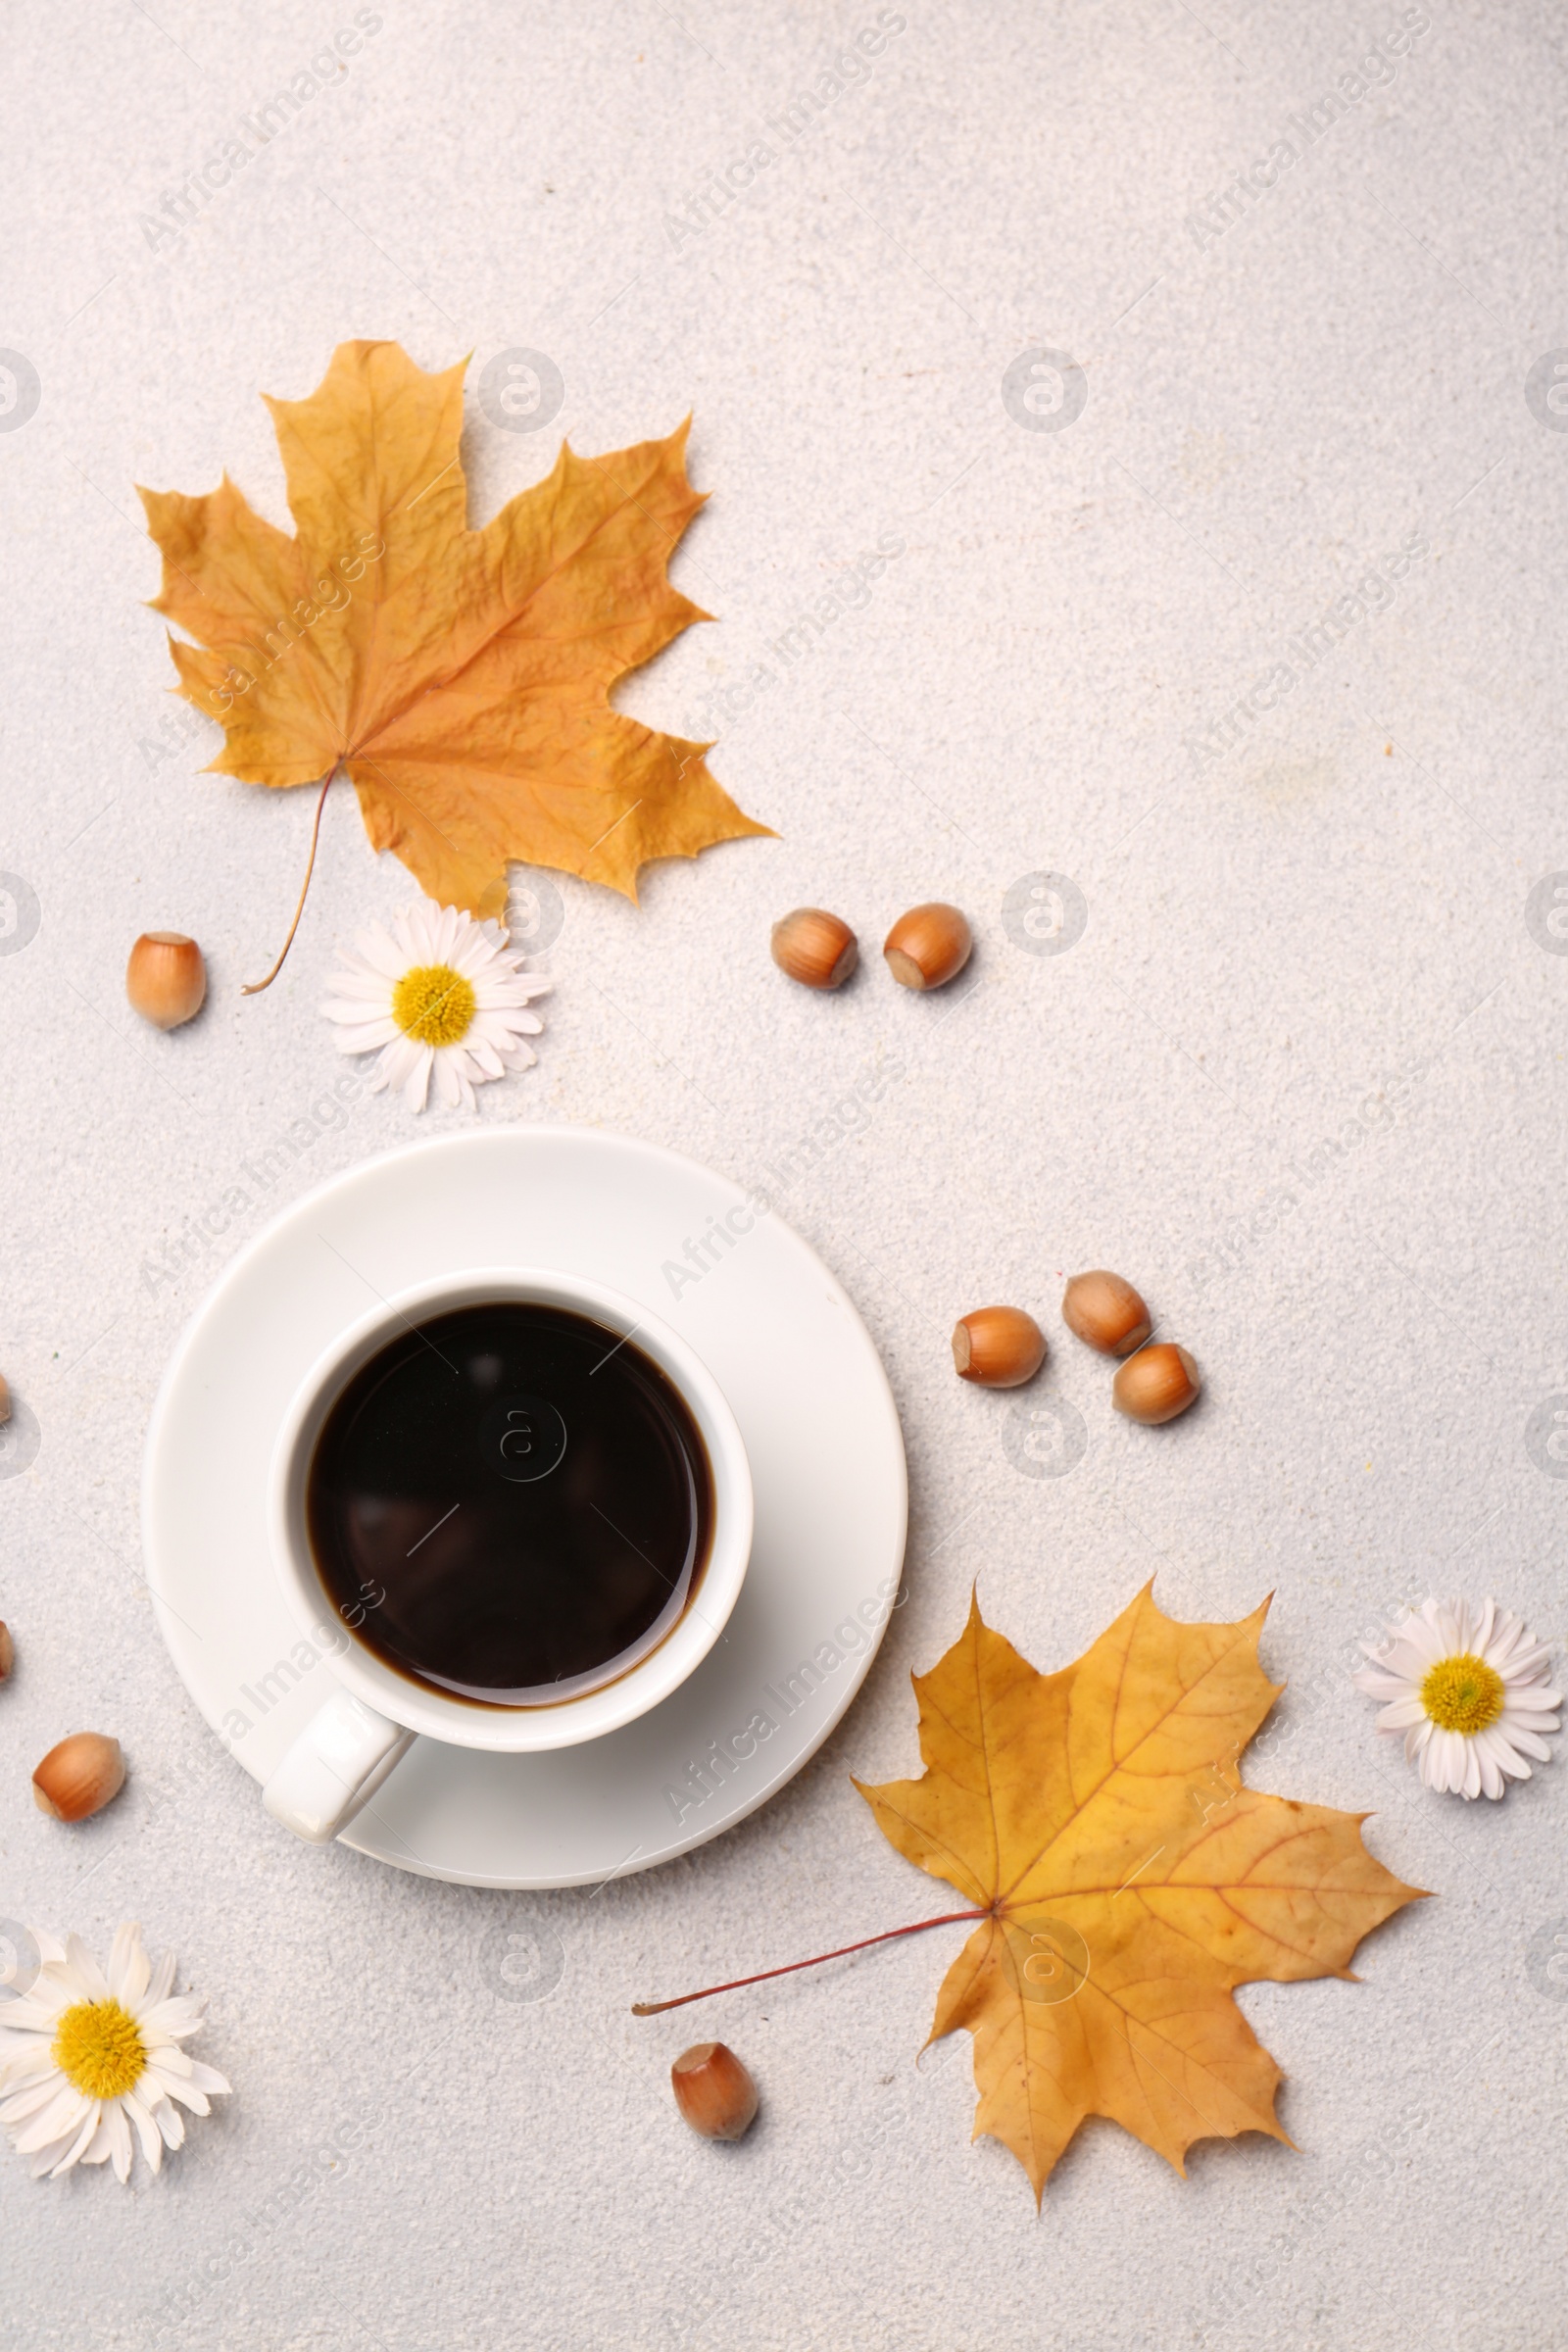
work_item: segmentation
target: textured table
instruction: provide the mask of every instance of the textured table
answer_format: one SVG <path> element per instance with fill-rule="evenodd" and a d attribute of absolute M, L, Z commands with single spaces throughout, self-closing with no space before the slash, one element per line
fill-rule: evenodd
<path fill-rule="evenodd" d="M 1404 2346 L 1494 2335 L 1533 2352 L 1562 2343 L 1564 1986 L 1545 1957 L 1568 1919 L 1562 1759 L 1495 1807 L 1424 1794 L 1346 1682 L 1357 1639 L 1406 1596 L 1486 1590 L 1562 1636 L 1564 1114 L 1563 482 L 1562 24 L 1548 6 L 1132 6 L 665 7 L 16 5 L 7 13 L 3 655 L 6 1177 L 0 1363 L 20 1401 L 0 1491 L 0 1600 L 20 1660 L 0 1702 L 0 1910 L 106 1940 L 132 1916 L 212 2000 L 205 2051 L 236 2086 L 158 2181 L 0 2170 L 7 2340 L 23 2348 L 582 2347 Z M 318 1006 L 335 944 L 411 890 L 335 801 L 301 938 L 276 988 L 239 1000 L 281 937 L 312 808 L 199 774 L 218 739 L 163 697 L 169 674 L 132 482 L 205 489 L 223 468 L 284 519 L 263 391 L 301 396 L 350 334 L 540 387 L 536 407 L 471 397 L 466 454 L 479 517 L 574 444 L 607 451 L 694 416 L 693 474 L 711 495 L 674 573 L 714 614 L 626 689 L 626 709 L 717 745 L 714 771 L 781 836 L 651 872 L 640 910 L 565 880 L 540 1067 L 484 1093 L 480 1119 L 602 1121 L 764 1182 L 861 1304 L 901 1400 L 914 1495 L 906 1595 L 859 1702 L 775 1804 L 684 1862 L 588 1894 L 487 1896 L 290 1842 L 209 1736 L 172 1672 L 138 1567 L 138 1449 L 162 1364 L 209 1281 L 286 1198 L 420 1129 L 383 1097 L 312 1119 L 338 1068 Z M 1255 1987 L 1241 2002 L 1285 2070 L 1285 2145 L 1204 2142 L 1184 2180 L 1109 2124 L 1086 2127 L 1036 2211 L 1013 2158 L 970 2133 L 967 2038 L 917 2058 L 947 1948 L 922 1937 L 687 2015 L 639 2024 L 627 2002 L 850 1940 L 937 1906 L 849 1785 L 914 1766 L 908 1675 L 952 1640 L 976 1577 L 988 1614 L 1042 1667 L 1073 1658 L 1150 1574 L 1175 1615 L 1237 1616 L 1275 1588 L 1264 1661 L 1291 1685 L 1252 1779 L 1373 1815 L 1373 1850 L 1438 1895 L 1368 1941 L 1358 1983 Z M 766 959 L 769 920 L 800 901 L 835 906 L 873 943 L 904 905 L 936 895 L 970 908 L 980 943 L 962 1000 L 906 997 L 875 965 L 835 1000 L 791 991 Z M 1200 1409 L 1162 1434 L 1115 1422 L 1102 1367 L 1058 1333 L 1058 1274 L 1087 1261 L 1128 1270 L 1208 1374 Z M 1007 1401 L 957 1388 L 946 1349 L 953 1315 L 992 1297 L 1036 1304 L 1059 1339 L 1040 1394 L 1061 1412 L 1009 1452 Z M 678 2126 L 664 2070 L 698 2033 L 722 2032 L 754 2066 L 765 2112 L 744 2146 L 714 2152 Z M 208 947 L 213 998 L 199 1024 L 167 1040 L 132 1023 L 121 988 L 129 939 L 162 924 Z M 32 1809 L 31 1764 L 78 1725 L 119 1733 L 132 1777 L 110 1811 L 69 1834 Z M 498 1928 L 539 1960 L 530 2000 L 494 1964 Z M 265 1189 L 238 1171 L 292 1136 Z"/>

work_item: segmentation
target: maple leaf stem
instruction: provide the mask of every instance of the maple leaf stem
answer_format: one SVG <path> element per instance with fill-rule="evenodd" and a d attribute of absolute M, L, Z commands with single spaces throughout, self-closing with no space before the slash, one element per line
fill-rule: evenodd
<path fill-rule="evenodd" d="M 321 784 L 314 820 L 308 863 L 293 920 L 282 948 L 274 963 L 262 982 L 242 986 L 240 993 L 244 996 L 260 993 L 270 987 L 281 969 L 291 947 L 302 916 L 314 869 L 326 794 L 338 771 L 335 763 Z"/>
<path fill-rule="evenodd" d="M 651 2016 L 721 1993 L 846 1956 L 885 1941 L 919 1933 L 941 1925 L 978 1920 L 991 1915 L 986 1909 L 970 1909 L 940 1915 L 876 1935 L 846 1946 L 798 1962 L 760 1972 L 668 2000 L 632 2003 L 632 2013 L 639 2016 Z"/>

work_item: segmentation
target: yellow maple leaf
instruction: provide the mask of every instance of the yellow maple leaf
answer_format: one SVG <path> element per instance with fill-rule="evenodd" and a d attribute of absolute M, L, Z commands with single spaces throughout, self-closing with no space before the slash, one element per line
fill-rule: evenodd
<path fill-rule="evenodd" d="M 391 341 L 340 345 L 318 391 L 298 403 L 270 398 L 297 537 L 263 520 L 226 475 L 210 496 L 141 491 L 165 574 L 155 606 L 196 643 L 169 638 L 184 698 L 221 721 L 226 744 L 210 770 L 277 788 L 324 780 L 341 764 L 354 783 L 371 844 L 398 854 L 432 899 L 489 915 L 505 907 L 509 858 L 561 868 L 634 896 L 641 864 L 768 829 L 743 814 L 707 769 L 704 745 L 658 732 L 612 710 L 610 688 L 705 613 L 669 584 L 666 560 L 701 503 L 683 464 L 687 428 L 601 459 L 580 459 L 564 444 L 551 476 L 514 499 L 481 530 L 469 530 L 460 446 L 464 364 L 428 374 Z"/>
<path fill-rule="evenodd" d="M 1357 1816 L 1258 1792 L 1242 1785 L 1236 1762 L 1278 1694 L 1255 1656 L 1267 1602 L 1239 1624 L 1180 1625 L 1157 1609 L 1150 1588 L 1065 1671 L 1042 1676 L 972 1609 L 964 1633 L 928 1675 L 915 1677 L 923 1776 L 860 1789 L 892 1844 L 986 1913 L 940 1987 L 931 2039 L 962 2028 L 973 2034 L 978 2105 L 974 2134 L 999 2137 L 1023 2163 L 1037 2194 L 1085 2116 L 1113 2118 L 1181 2171 L 1194 2140 L 1256 2130 L 1286 2140 L 1273 2109 L 1281 2074 L 1230 1996 L 1241 1982 L 1344 1976 L 1360 1937 L 1422 1891 L 1401 1884 L 1364 1849 Z"/>

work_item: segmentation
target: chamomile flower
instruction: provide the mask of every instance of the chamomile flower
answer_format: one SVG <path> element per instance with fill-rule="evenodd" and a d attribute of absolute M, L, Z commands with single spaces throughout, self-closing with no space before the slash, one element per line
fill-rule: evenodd
<path fill-rule="evenodd" d="M 341 951 L 342 968 L 332 975 L 336 993 L 322 1009 L 335 1028 L 340 1053 L 379 1052 L 370 1089 L 401 1088 L 409 1109 L 423 1111 L 433 1075 L 438 1100 L 447 1106 L 474 1107 L 473 1087 L 531 1065 L 537 1057 L 524 1039 L 544 1025 L 526 1006 L 553 984 L 544 976 L 524 971 L 520 956 L 508 950 L 505 932 L 492 921 L 477 921 L 457 909 L 423 901 L 394 916 L 390 932 L 378 923 L 358 934 L 353 949 Z"/>
<path fill-rule="evenodd" d="M 179 2044 L 201 2029 L 201 2011 L 191 1994 L 173 1995 L 174 1955 L 167 1953 L 153 1970 L 137 1925 L 125 1925 L 115 1937 L 106 1973 L 78 1938 L 34 1934 L 41 1964 L 24 1993 L 0 2005 L 0 2120 L 17 2151 L 33 2159 L 33 2178 L 111 2160 L 122 2184 L 128 2179 L 133 2157 L 132 2129 L 154 2173 L 161 2169 L 164 2149 L 181 2146 L 185 2127 L 174 2101 L 202 2116 L 210 2112 L 208 2094 L 230 2091 L 224 2076 L 188 2056 Z"/>
<path fill-rule="evenodd" d="M 1507 1780 L 1531 1778 L 1530 1758 L 1548 1762 L 1551 1753 L 1543 1734 L 1558 1730 L 1562 1693 L 1552 1685 L 1548 1649 L 1537 1643 L 1518 1618 L 1487 1602 L 1433 1598 L 1390 1628 L 1381 1643 L 1360 1645 L 1375 1665 L 1352 1676 L 1358 1690 L 1387 1702 L 1376 1720 L 1379 1731 L 1403 1738 L 1406 1761 L 1418 1762 L 1424 1786 L 1465 1797 L 1501 1798 Z"/>

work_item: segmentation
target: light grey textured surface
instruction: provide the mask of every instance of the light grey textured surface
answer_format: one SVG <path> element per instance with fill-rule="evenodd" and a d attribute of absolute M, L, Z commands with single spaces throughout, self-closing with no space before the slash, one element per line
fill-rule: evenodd
<path fill-rule="evenodd" d="M 1354 1641 L 1404 1594 L 1486 1589 L 1561 1636 L 1563 1464 L 1526 1436 L 1568 1381 L 1563 1303 L 1563 942 L 1526 900 L 1568 861 L 1560 760 L 1564 432 L 1528 371 L 1568 340 L 1561 219 L 1562 23 L 1549 5 L 1430 5 L 1430 28 L 1307 146 L 1298 121 L 1416 10 L 1147 0 L 1124 9 L 906 3 L 906 25 L 806 134 L 779 121 L 877 8 L 405 6 L 174 235 L 148 240 L 165 197 L 352 21 L 350 6 L 19 5 L 7 11 L 5 343 L 38 371 L 37 414 L 1 416 L 4 851 L 42 913 L 1 942 L 7 1134 L 0 1365 L 42 1435 L 35 1462 L 0 1488 L 0 1603 L 20 1652 L 0 1704 L 0 1907 L 96 1939 L 136 1916 L 212 2001 L 205 2052 L 237 2088 L 159 2182 L 0 2174 L 7 2338 L 24 2350 L 466 2346 L 1383 2347 L 1485 2337 L 1543 2352 L 1563 2342 L 1563 1992 L 1544 1955 L 1568 1907 L 1561 1761 L 1494 1808 L 1425 1796 L 1346 1684 Z M 288 920 L 311 807 L 197 775 L 217 737 L 175 727 L 132 483 L 209 488 L 222 467 L 283 519 L 263 390 L 300 396 L 351 334 L 396 335 L 424 366 L 542 349 L 565 381 L 558 423 L 529 437 L 471 415 L 466 445 L 478 515 L 547 468 L 560 430 L 599 452 L 695 416 L 693 472 L 711 497 L 674 569 L 719 624 L 691 632 L 622 697 L 650 720 L 719 737 L 715 772 L 782 836 L 654 872 L 640 911 L 567 881 L 540 1068 L 484 1094 L 483 1120 L 581 1118 L 670 1143 L 752 1184 L 795 1151 L 786 1208 L 862 1304 L 904 1409 L 915 1500 L 907 1596 L 862 1697 L 817 1761 L 773 1806 L 683 1864 L 590 1894 L 493 1899 L 289 1842 L 203 1730 L 171 1668 L 137 1566 L 137 1450 L 160 1368 L 210 1276 L 286 1195 L 412 1132 L 398 1105 L 366 1102 L 175 1272 L 164 1253 L 337 1074 L 318 1004 L 334 943 L 410 887 L 333 804 L 311 906 L 282 982 L 242 1004 Z M 627 2002 L 862 1936 L 942 1904 L 875 1833 L 848 1779 L 913 1766 L 911 1668 L 953 1638 L 976 1575 L 988 1612 L 1042 1667 L 1071 1659 L 1151 1573 L 1173 1613 L 1229 1617 L 1276 1588 L 1264 1659 L 1291 1686 L 1255 1781 L 1374 1813 L 1373 1849 L 1439 1895 L 1371 1939 L 1360 1983 L 1258 1987 L 1242 2002 L 1289 2076 L 1281 2111 L 1300 2152 L 1256 2139 L 1198 2148 L 1186 2182 L 1111 2126 L 1086 2128 L 1036 2212 L 1014 2160 L 968 2135 L 973 2097 L 962 2036 L 918 2066 L 946 1932 L 664 2021 L 634 2022 Z M 956 898 L 978 926 L 972 994 L 921 1003 L 870 968 L 837 1000 L 793 994 L 766 959 L 768 921 L 802 900 L 838 906 L 871 947 L 904 905 Z M 1202 1407 L 1163 1434 L 1114 1423 L 1104 1369 L 1058 1331 L 1058 1273 L 1087 1261 L 1126 1270 L 1207 1371 Z M 957 1388 L 946 1352 L 953 1315 L 992 1297 L 1038 1306 L 1054 1340 L 1042 1392 L 1082 1413 L 1086 1454 L 1060 1479 L 1026 1476 L 1004 1447 L 1007 1401 Z M 738 2150 L 703 2147 L 674 2119 L 664 2070 L 687 2038 L 719 2032 L 754 2067 L 765 2108 Z M 210 951 L 212 1004 L 171 1040 L 133 1026 L 120 985 L 129 940 L 148 925 L 188 928 Z M 133 1777 L 117 1806 L 71 1834 L 33 1812 L 26 1774 L 58 1735 L 86 1724 L 121 1735 Z M 1063 430 L 1024 430 L 1002 401 L 1004 370 L 1037 346 L 1071 354 L 1089 400 Z M 1072 877 L 1088 926 L 1055 957 L 1012 944 L 1004 894 L 1038 870 Z M 885 534 L 905 550 L 793 662 L 770 649 Z M 497 1926 L 564 1958 L 547 1999 L 502 1997 Z M 1238 706 L 1357 584 L 1319 662 Z M 759 139 L 774 158 L 724 211 L 697 201 Z M 899 1066 L 875 1110 L 848 1109 L 858 1077 Z M 1199 214 L 1256 163 L 1249 198 Z M 1282 137 L 1305 151 L 1266 188 Z"/>

